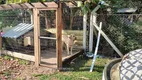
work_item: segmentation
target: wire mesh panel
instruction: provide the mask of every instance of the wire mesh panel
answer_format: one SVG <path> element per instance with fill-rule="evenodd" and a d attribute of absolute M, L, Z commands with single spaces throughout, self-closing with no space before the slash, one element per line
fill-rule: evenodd
<path fill-rule="evenodd" d="M 7 50 L 20 53 L 28 54 L 33 55 L 34 51 L 33 42 L 34 44 L 33 37 L 34 39 L 33 34 L 33 24 L 31 24 L 31 10 L 21 9 L 13 9 L 15 10 L 10 10 L 0 11 L 0 18 L 1 16 L 0 25 L 1 29 L 3 32 L 3 36 L 2 34 L 3 40 L 2 39 L 3 43 L 3 49 L 6 50 Z"/>
<path fill-rule="evenodd" d="M 50 64 L 55 65 L 57 64 L 56 51 L 56 29 L 55 31 L 56 23 L 56 11 L 54 10 L 41 10 L 40 13 L 40 41 L 41 55 L 41 59 L 42 63 Z M 53 29 L 53 31 L 50 30 Z"/>
<path fill-rule="evenodd" d="M 74 40 L 72 36 L 73 43 L 69 45 L 74 45 L 72 46 L 73 50 L 73 53 L 75 53 L 81 50 L 79 49 L 82 49 L 83 37 L 83 15 L 80 8 L 74 7 L 69 7 L 65 5 L 63 7 L 63 17 L 62 15 L 63 19 L 63 26 L 64 24 L 63 31 L 69 36 L 70 36 L 74 35 L 75 39 Z"/>
<path fill-rule="evenodd" d="M 97 14 L 98 19 L 98 23 L 101 22 L 103 22 L 103 28 L 102 28 L 103 30 L 106 34 L 118 48 L 123 54 L 125 54 L 130 51 L 133 50 L 137 49 L 142 47 L 142 42 L 141 38 L 142 34 L 141 33 L 142 19 L 142 15 L 140 14 L 112 14 L 108 15 L 104 14 L 106 15 L 99 14 L 98 16 Z M 110 46 L 103 37 L 102 39 L 101 37 L 101 44 L 100 42 L 101 47 L 102 48 L 100 48 L 103 54 L 106 55 L 117 56 L 113 49 Z"/>
<path fill-rule="evenodd" d="M 76 8 L 69 8 L 68 6 L 64 5 L 63 4 L 63 9 L 62 13 L 63 22 L 62 39 L 62 49 L 63 47 L 62 59 L 64 59 L 74 54 L 82 49 L 83 32 L 82 28 L 83 24 L 83 19 L 80 9 Z M 45 47 L 43 47 L 47 50 L 41 50 L 41 55 L 46 55 L 49 57 L 43 57 L 42 59 L 43 63 L 47 59 L 49 60 L 48 64 L 49 63 L 53 64 L 57 62 L 56 59 L 56 39 L 55 41 L 56 35 L 56 12 L 57 11 L 53 10 L 48 11 L 50 10 L 44 11 L 46 10 L 41 10 L 40 13 L 40 25 L 41 27 L 40 32 L 40 36 L 41 48 L 44 46 L 42 45 L 43 43 Z M 55 60 L 50 60 L 53 58 L 55 58 Z"/>

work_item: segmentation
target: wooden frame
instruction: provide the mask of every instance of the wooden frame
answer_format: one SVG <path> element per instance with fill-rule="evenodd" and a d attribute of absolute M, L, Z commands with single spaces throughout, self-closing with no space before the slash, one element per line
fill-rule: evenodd
<path fill-rule="evenodd" d="M 7 4 L 9 5 L 4 4 L 0 5 L 0 10 L 4 10 L 17 9 L 31 9 L 35 8 L 40 9 L 53 8 L 58 8 L 58 5 L 54 2 L 41 2 L 43 3 L 39 2 L 35 2 L 37 3 L 29 3 L 15 4 Z"/>
<path fill-rule="evenodd" d="M 56 31 L 57 29 L 56 34 L 56 40 L 57 38 L 56 43 L 56 50 L 57 62 L 57 66 L 58 70 L 61 70 L 62 66 L 62 30 L 63 26 L 62 19 L 62 5 L 60 2 L 59 7 L 56 11 Z"/>
<path fill-rule="evenodd" d="M 38 13 L 39 15 L 39 10 L 36 8 L 33 9 L 34 17 L 34 49 L 35 61 L 35 65 L 38 67 L 40 64 L 40 59 L 41 61 L 40 56 L 40 38 L 39 40 L 40 32 L 40 22 L 39 21 L 40 19 Z"/>
<path fill-rule="evenodd" d="M 62 34 L 62 26 L 63 28 L 62 21 L 62 12 L 61 14 L 62 10 L 61 12 L 62 8 L 62 4 L 60 2 L 59 6 L 60 4 L 59 8 L 56 9 L 56 29 L 57 27 L 56 31 L 57 29 L 56 34 L 56 49 L 57 63 L 57 69 L 60 70 L 62 69 L 62 39 L 61 41 L 62 37 L 61 38 Z M 40 59 L 41 61 L 40 57 L 41 59 L 40 52 L 40 25 L 39 21 L 40 23 L 39 19 L 39 15 L 37 14 L 39 14 L 39 10 L 49 10 L 50 8 L 45 8 L 41 9 L 38 7 L 39 8 L 35 8 L 33 9 L 34 15 L 34 43 L 35 49 L 34 47 L 35 51 L 35 66 L 39 67 L 38 66 L 40 65 Z M 51 11 L 52 9 L 55 10 L 55 7 L 54 9 L 52 8 L 51 7 Z"/>
<path fill-rule="evenodd" d="M 18 4 L 4 5 L 0 5 L 0 10 L 18 9 L 33 9 L 34 23 L 34 52 L 35 58 L 34 56 L 35 61 L 35 65 L 37 68 L 40 64 L 41 58 L 40 52 L 41 54 L 40 47 L 40 22 L 39 11 L 42 10 L 56 10 L 56 29 L 57 27 L 56 32 L 56 48 L 57 64 L 57 69 L 60 70 L 62 69 L 62 27 L 63 29 L 62 20 L 62 5 L 61 3 L 57 4 L 54 2 L 45 2 L 43 3 L 39 2 L 37 3 L 28 3 Z"/>

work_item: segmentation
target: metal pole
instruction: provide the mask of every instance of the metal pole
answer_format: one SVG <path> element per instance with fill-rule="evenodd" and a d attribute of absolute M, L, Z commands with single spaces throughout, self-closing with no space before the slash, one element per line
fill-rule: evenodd
<path fill-rule="evenodd" d="M 98 48 L 100 40 L 100 30 L 98 33 L 97 42 L 94 54 L 92 64 L 90 70 L 91 73 L 93 70 L 94 65 L 95 63 L 96 57 L 98 50 Z M 101 30 L 102 26 L 102 22 L 100 22 L 100 25 L 99 27 Z"/>

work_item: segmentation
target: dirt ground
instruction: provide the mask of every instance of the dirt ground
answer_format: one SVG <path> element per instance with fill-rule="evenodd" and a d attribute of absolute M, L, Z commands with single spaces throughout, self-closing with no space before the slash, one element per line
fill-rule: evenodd
<path fill-rule="evenodd" d="M 51 49 L 47 51 L 42 51 L 41 56 L 41 63 L 40 67 L 36 68 L 38 67 L 35 67 L 34 62 L 26 61 L 27 60 L 22 60 L 20 59 L 7 56 L 0 57 L 0 80 L 18 80 L 16 79 L 21 80 L 39 80 L 39 78 L 37 77 L 32 76 L 34 75 L 47 74 L 51 74 L 57 71 L 56 68 L 57 70 L 56 65 L 57 64 L 56 61 L 57 63 L 56 53 L 54 49 Z M 70 56 L 70 55 L 67 54 L 66 51 L 64 51 L 62 56 L 63 58 L 64 59 Z M 75 52 L 76 51 L 72 52 L 75 53 Z"/>
<path fill-rule="evenodd" d="M 35 67 L 33 62 L 28 62 L 17 59 L 16 59 L 11 58 L 5 59 L 1 57 L 0 60 L 0 80 L 10 80 L 8 79 L 13 80 L 18 80 L 16 79 L 25 80 L 39 80 L 39 79 L 38 77 L 34 77 L 33 75 L 44 74 L 51 74 L 55 72 L 56 70 L 57 69 L 48 68 L 45 66 L 41 66 L 37 68 L 38 67 Z"/>

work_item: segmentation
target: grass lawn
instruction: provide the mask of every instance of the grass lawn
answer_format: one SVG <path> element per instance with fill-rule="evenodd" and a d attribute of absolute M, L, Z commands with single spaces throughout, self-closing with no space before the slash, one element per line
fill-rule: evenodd
<path fill-rule="evenodd" d="M 95 61 L 95 66 L 93 72 L 89 72 L 92 61 L 92 59 L 88 59 L 81 56 L 75 60 L 69 65 L 68 66 L 66 65 L 64 69 L 67 69 L 64 71 L 60 72 L 56 72 L 52 74 L 48 75 L 34 75 L 32 76 L 39 77 L 40 77 L 40 80 L 102 80 L 102 74 L 105 64 L 109 62 L 111 60 L 108 58 L 97 58 L 96 63 Z"/>

